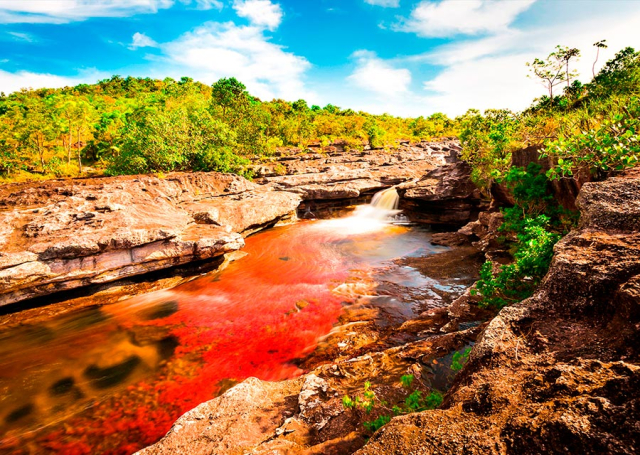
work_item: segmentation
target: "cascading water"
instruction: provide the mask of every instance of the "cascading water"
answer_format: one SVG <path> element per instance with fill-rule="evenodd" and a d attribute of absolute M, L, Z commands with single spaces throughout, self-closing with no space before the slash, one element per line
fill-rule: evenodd
<path fill-rule="evenodd" d="M 398 206 L 399 202 L 399 196 L 394 186 L 374 194 L 370 205 L 381 210 L 385 210 L 389 211 L 396 210 Z"/>
<path fill-rule="evenodd" d="M 400 212 L 397 208 L 399 204 L 399 196 L 394 186 L 379 192 L 374 195 L 370 204 L 357 207 L 351 216 L 344 218 L 326 221 L 318 226 L 331 229 L 340 228 L 345 235 L 354 234 L 360 234 L 383 229 L 396 222 Z M 407 221 L 403 217 L 402 222 Z"/>

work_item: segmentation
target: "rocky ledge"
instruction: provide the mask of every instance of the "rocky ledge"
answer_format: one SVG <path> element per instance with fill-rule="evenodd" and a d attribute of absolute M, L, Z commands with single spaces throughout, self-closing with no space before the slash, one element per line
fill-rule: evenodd
<path fill-rule="evenodd" d="M 152 175 L 68 180 L 0 186 L 0 306 L 71 289 L 113 282 L 125 278 L 196 261 L 210 260 L 243 247 L 243 237 L 263 228 L 294 218 L 297 210 L 314 216 L 318 206 L 343 206 L 365 199 L 378 190 L 402 183 L 406 187 L 430 185 L 433 190 L 427 196 L 422 191 L 408 196 L 440 207 L 453 200 L 464 205 L 464 213 L 456 217 L 455 222 L 463 224 L 475 216 L 472 209 L 480 204 L 479 196 L 469 189 L 469 169 L 458 159 L 459 145 L 456 141 L 406 144 L 393 151 L 375 150 L 347 152 L 333 148 L 328 153 L 284 151 L 273 161 L 257 166 L 258 178 L 254 183 L 234 175 L 211 173 L 174 173 L 162 178 Z M 432 217 L 431 222 L 451 223 L 452 219 Z M 436 178 L 432 173 L 443 168 Z"/>
<path fill-rule="evenodd" d="M 216 399 L 203 404 L 181 417 L 162 441 L 140 452 L 144 455 L 178 453 L 257 454 L 356 454 L 360 455 L 417 454 L 538 454 L 543 453 L 636 454 L 640 445 L 640 177 L 620 177 L 597 183 L 585 183 L 577 202 L 582 214 L 581 226 L 557 244 L 551 269 L 534 297 L 504 309 L 487 324 L 471 327 L 464 321 L 482 319 L 468 294 L 456 299 L 448 309 L 435 309 L 400 327 L 390 338 L 401 340 L 400 345 L 371 352 L 354 351 L 352 356 L 319 366 L 297 380 L 271 383 L 248 379 Z M 398 402 L 400 374 L 412 373 L 420 385 L 435 380 L 438 370 L 447 360 L 447 354 L 477 341 L 463 370 L 457 374 L 441 408 L 397 417 L 366 440 L 361 422 L 377 417 L 344 409 L 340 397 L 361 390 L 364 380 L 372 380 L 374 393 L 391 403 Z M 488 215 L 469 227 L 467 235 L 478 235 L 491 228 L 495 217 Z M 429 327 L 406 342 L 410 327 Z M 440 269 L 436 254 L 430 267 Z"/>

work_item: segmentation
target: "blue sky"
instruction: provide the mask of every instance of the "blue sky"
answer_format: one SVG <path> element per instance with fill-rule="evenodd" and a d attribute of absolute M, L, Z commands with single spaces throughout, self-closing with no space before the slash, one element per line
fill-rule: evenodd
<path fill-rule="evenodd" d="M 188 76 L 209 84 L 222 77 L 235 76 L 245 83 L 252 93 L 262 98 L 306 99 L 313 104 L 331 104 L 379 113 L 410 116 L 425 115 L 440 111 L 454 116 L 472 108 L 524 108 L 545 90 L 527 75 L 526 62 L 549 53 L 557 43 L 582 49 L 583 55 L 578 65 L 583 82 L 590 79 L 595 50 L 591 44 L 605 38 L 609 45 L 601 62 L 625 45 L 640 48 L 640 1 L 621 0 L 281 0 L 0 0 L 0 90 L 8 93 L 23 87 L 61 86 L 94 81 L 116 74 L 162 78 Z"/>

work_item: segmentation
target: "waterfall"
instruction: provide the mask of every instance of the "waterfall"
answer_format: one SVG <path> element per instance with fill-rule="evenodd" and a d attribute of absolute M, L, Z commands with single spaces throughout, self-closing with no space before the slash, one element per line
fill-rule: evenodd
<path fill-rule="evenodd" d="M 394 186 L 393 187 L 380 191 L 374 195 L 370 204 L 358 206 L 352 215 L 344 218 L 330 220 L 326 220 L 318 224 L 318 228 L 339 230 L 344 235 L 354 235 L 372 232 L 384 229 L 388 227 L 392 224 L 402 224 L 406 222 L 406 218 L 399 215 L 400 211 L 397 208 L 399 204 L 399 196 Z"/>
<path fill-rule="evenodd" d="M 371 202 L 371 206 L 381 209 L 389 211 L 396 210 L 398 206 L 399 200 L 399 196 L 394 186 L 379 192 L 374 195 Z"/>
<path fill-rule="evenodd" d="M 397 208 L 399 203 L 399 196 L 394 186 L 379 192 L 374 195 L 370 204 L 358 207 L 352 216 L 349 218 L 356 222 L 363 223 L 369 223 L 371 228 L 380 227 L 393 221 L 394 217 L 400 212 Z"/>

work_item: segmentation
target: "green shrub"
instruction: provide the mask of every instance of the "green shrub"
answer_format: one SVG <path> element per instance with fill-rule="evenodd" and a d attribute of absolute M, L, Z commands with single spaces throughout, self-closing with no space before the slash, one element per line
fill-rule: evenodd
<path fill-rule="evenodd" d="M 438 390 L 432 390 L 428 395 L 424 396 L 423 391 L 415 390 L 407 396 L 402 404 L 396 405 L 389 409 L 386 401 L 379 399 L 375 393 L 371 389 L 371 382 L 365 381 L 362 397 L 358 396 L 352 398 L 347 395 L 343 396 L 342 403 L 345 409 L 359 409 L 369 414 L 375 411 L 380 414 L 375 420 L 363 422 L 363 425 L 368 432 L 375 432 L 390 421 L 391 415 L 384 412 L 390 412 L 394 415 L 399 415 L 422 411 L 439 407 L 443 400 L 443 396 Z M 401 385 L 405 388 L 410 388 L 415 379 L 413 375 L 405 375 L 400 378 Z"/>
<path fill-rule="evenodd" d="M 456 351 L 452 357 L 451 370 L 456 371 L 456 372 L 461 370 L 468 359 L 471 351 L 471 347 L 467 347 L 463 352 Z"/>

